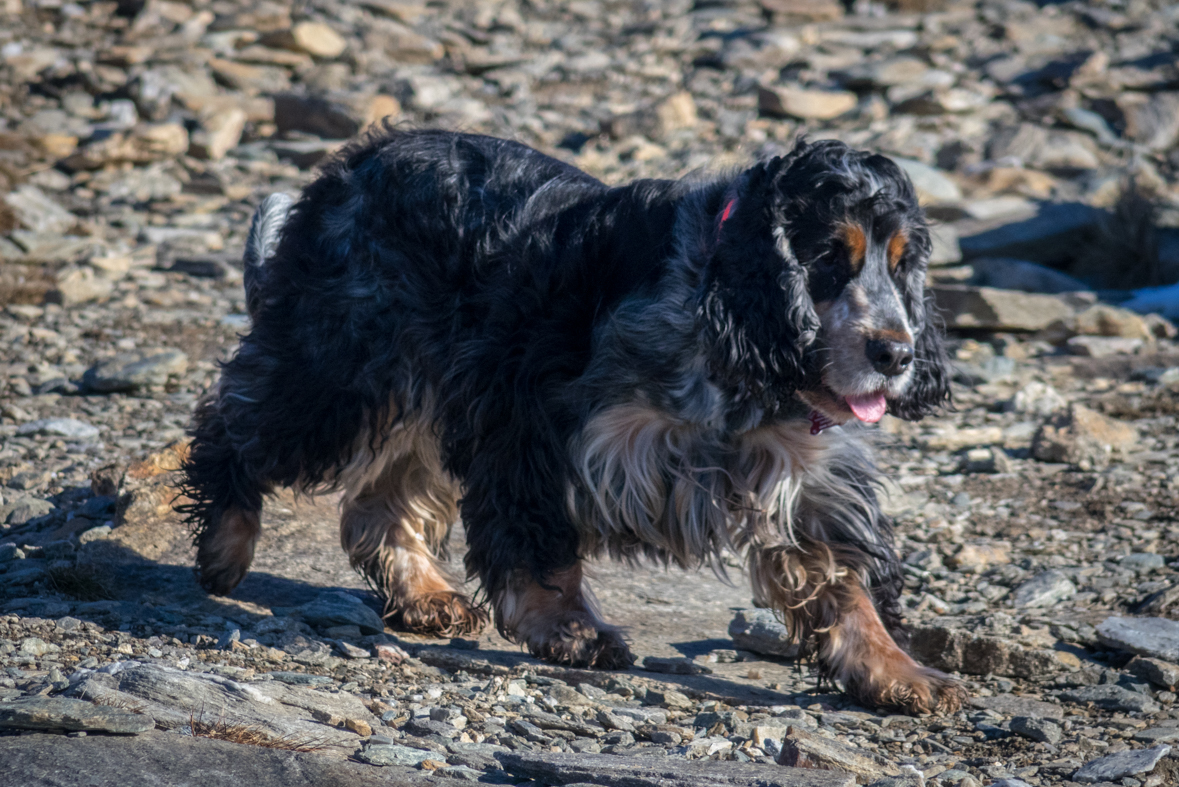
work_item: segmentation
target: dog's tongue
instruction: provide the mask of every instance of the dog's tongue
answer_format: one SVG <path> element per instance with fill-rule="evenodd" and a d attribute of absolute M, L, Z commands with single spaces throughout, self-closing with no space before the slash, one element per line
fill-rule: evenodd
<path fill-rule="evenodd" d="M 846 397 L 847 404 L 858 419 L 868 423 L 877 423 L 883 416 L 887 408 L 887 403 L 883 393 L 850 396 Z"/>

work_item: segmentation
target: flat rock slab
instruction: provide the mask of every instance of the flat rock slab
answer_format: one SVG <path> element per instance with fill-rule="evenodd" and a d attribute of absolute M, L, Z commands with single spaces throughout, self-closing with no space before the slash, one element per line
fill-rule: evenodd
<path fill-rule="evenodd" d="M 1117 649 L 1155 658 L 1170 662 L 1179 662 L 1179 622 L 1159 617 L 1144 618 L 1110 617 L 1097 627 L 1097 633 L 1103 644 Z"/>
<path fill-rule="evenodd" d="M 139 734 L 154 729 L 155 723 L 152 717 L 117 708 L 96 705 L 82 700 L 59 697 L 46 697 L 36 696 L 19 698 L 6 702 L 0 702 L 0 729 L 84 731 L 124 734 Z"/>
<path fill-rule="evenodd" d="M 1044 718 L 1061 720 L 1064 716 L 1064 709 L 1059 705 L 1045 701 L 1007 694 L 988 697 L 975 697 L 970 699 L 969 703 L 972 707 L 990 710 L 1012 717 L 1025 717 Z"/>
<path fill-rule="evenodd" d="M 298 753 L 154 731 L 137 737 L 70 737 L 42 734 L 0 738 L 0 760 L 3 764 L 3 783 L 31 787 L 191 787 L 367 787 L 374 785 L 454 785 L 453 780 L 430 776 L 409 768 L 393 766 L 377 768 L 310 753 Z"/>
<path fill-rule="evenodd" d="M 1093 760 L 1085 765 L 1073 775 L 1074 781 L 1085 783 L 1110 782 L 1147 773 L 1153 770 L 1159 761 L 1170 752 L 1171 746 L 1163 744 L 1149 749 L 1131 750 L 1120 752 Z"/>
<path fill-rule="evenodd" d="M 867 781 L 881 776 L 897 776 L 902 774 L 897 766 L 879 755 L 791 725 L 784 736 L 777 762 L 782 765 L 808 769 L 847 772 Z"/>
<path fill-rule="evenodd" d="M 754 608 L 738 610 L 728 628 L 728 632 L 737 647 L 757 653 L 795 659 L 800 653 L 800 647 L 794 640 L 784 623 L 769 609 Z"/>
<path fill-rule="evenodd" d="M 702 760 L 693 761 L 672 757 L 629 757 L 610 755 L 532 752 L 503 752 L 495 755 L 508 773 L 523 778 L 530 778 L 554 785 L 590 783 L 604 787 L 853 787 L 856 783 L 853 775 L 834 772 L 776 766 Z"/>
<path fill-rule="evenodd" d="M 380 724 L 357 697 L 344 693 L 332 694 L 271 680 L 248 683 L 241 683 L 216 675 L 192 672 L 162 666 L 127 662 L 116 674 L 93 673 L 84 677 L 68 691 L 72 696 L 137 709 L 161 729 L 176 729 L 190 724 L 193 718 L 257 727 L 272 736 L 316 740 L 332 746 L 345 746 L 354 749 L 359 740 L 356 734 L 318 721 L 325 718 L 342 724 L 351 719 L 377 728 Z"/>

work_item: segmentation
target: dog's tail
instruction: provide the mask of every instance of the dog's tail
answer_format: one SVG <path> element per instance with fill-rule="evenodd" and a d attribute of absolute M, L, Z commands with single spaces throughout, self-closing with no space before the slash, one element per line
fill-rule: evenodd
<path fill-rule="evenodd" d="M 244 283 L 247 311 L 253 319 L 261 301 L 265 275 L 264 267 L 276 250 L 282 231 L 294 202 L 292 197 L 283 193 L 276 193 L 267 197 L 256 210 L 252 220 L 243 258 L 244 270 Z"/>

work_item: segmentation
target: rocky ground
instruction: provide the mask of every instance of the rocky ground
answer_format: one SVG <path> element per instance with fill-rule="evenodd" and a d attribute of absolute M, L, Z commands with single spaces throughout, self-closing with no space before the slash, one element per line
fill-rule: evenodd
<path fill-rule="evenodd" d="M 1167 320 L 1122 309 L 1131 289 L 1179 280 L 1179 10 L 1165 2 L 1001 2 L 768 0 L 454 2 L 310 0 L 292 7 L 270 2 L 0 0 L 0 749 L 7 785 L 176 783 L 199 770 L 212 785 L 419 783 L 838 785 L 857 783 L 942 785 L 1114 783 L 1130 787 L 1178 784 L 1179 686 L 1179 345 Z M 592 673 L 542 665 L 494 635 L 442 642 L 384 631 L 365 588 L 336 545 L 333 501 L 280 498 L 268 509 L 256 569 L 230 599 L 207 598 L 194 587 L 188 538 L 170 510 L 170 485 L 190 411 L 246 325 L 238 261 L 251 210 L 267 192 L 296 190 L 344 139 L 385 116 L 401 123 L 478 130 L 519 139 L 613 181 L 738 165 L 786 149 L 796 136 L 835 137 L 894 156 L 912 176 L 938 229 L 931 283 L 952 334 L 958 411 L 914 425 L 887 420 L 873 432 L 905 561 L 914 650 L 925 662 L 961 674 L 974 699 L 954 716 L 914 718 L 856 706 L 795 662 L 772 618 L 752 608 L 738 567 L 729 586 L 710 576 L 598 566 L 595 584 L 609 617 L 628 626 L 641 665 L 628 673 Z"/>

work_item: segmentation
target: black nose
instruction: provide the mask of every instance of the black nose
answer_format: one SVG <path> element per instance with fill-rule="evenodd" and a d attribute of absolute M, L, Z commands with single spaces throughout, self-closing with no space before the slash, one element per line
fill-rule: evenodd
<path fill-rule="evenodd" d="M 908 370 L 914 360 L 914 350 L 910 343 L 872 339 L 867 341 L 866 348 L 866 355 L 878 372 L 890 377 L 901 375 Z"/>

